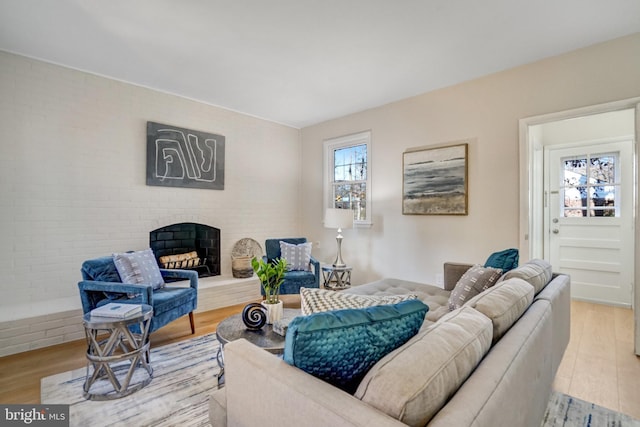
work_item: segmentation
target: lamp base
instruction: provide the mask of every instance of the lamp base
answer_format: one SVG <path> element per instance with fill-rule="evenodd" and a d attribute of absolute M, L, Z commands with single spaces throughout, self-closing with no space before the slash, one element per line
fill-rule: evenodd
<path fill-rule="evenodd" d="M 338 249 L 336 258 L 333 264 L 333 267 L 339 268 L 343 268 L 347 266 L 346 265 L 342 259 L 341 254 L 341 245 L 343 237 L 340 233 L 339 229 L 339 233 L 336 238 L 337 244 Z"/>

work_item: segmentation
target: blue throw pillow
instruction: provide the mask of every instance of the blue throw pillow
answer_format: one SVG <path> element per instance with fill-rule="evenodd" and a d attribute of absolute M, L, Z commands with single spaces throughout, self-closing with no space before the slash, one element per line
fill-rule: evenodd
<path fill-rule="evenodd" d="M 514 269 L 518 266 L 519 258 L 519 253 L 518 249 L 511 248 L 491 254 L 485 263 L 484 267 L 490 267 L 495 268 L 502 269 L 503 274 L 510 270 Z"/>
<path fill-rule="evenodd" d="M 284 359 L 288 364 L 293 365 L 349 393 L 354 393 L 359 383 L 371 367 L 384 356 L 406 342 L 419 331 L 429 307 L 420 300 L 410 300 L 391 305 L 383 305 L 358 309 L 349 309 L 321 312 L 295 318 L 290 322 L 285 339 Z"/>

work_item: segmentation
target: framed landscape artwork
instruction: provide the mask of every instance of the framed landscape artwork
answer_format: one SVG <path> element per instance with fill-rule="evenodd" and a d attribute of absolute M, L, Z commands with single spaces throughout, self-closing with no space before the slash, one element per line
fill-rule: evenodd
<path fill-rule="evenodd" d="M 411 150 L 403 153 L 403 214 L 416 215 L 468 215 L 468 143 Z"/>

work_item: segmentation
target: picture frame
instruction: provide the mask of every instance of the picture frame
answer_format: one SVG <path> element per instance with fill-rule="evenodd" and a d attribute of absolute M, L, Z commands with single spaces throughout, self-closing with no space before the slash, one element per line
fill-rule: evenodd
<path fill-rule="evenodd" d="M 408 150 L 403 153 L 403 178 L 402 213 L 406 215 L 468 215 L 468 143 L 464 142 L 432 147 L 424 147 Z"/>
<path fill-rule="evenodd" d="M 147 159 L 146 184 L 150 186 L 179 187 L 220 190 L 224 190 L 225 162 L 225 136 L 216 134 L 148 121 L 147 126 Z"/>

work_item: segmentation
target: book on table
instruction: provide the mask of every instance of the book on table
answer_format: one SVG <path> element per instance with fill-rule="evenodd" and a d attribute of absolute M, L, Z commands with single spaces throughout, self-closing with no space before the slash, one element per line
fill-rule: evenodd
<path fill-rule="evenodd" d="M 92 310 L 91 313 L 92 316 L 101 317 L 124 318 L 140 313 L 142 310 L 142 306 L 138 304 L 129 304 L 113 303 L 109 303 L 105 305 Z"/>

